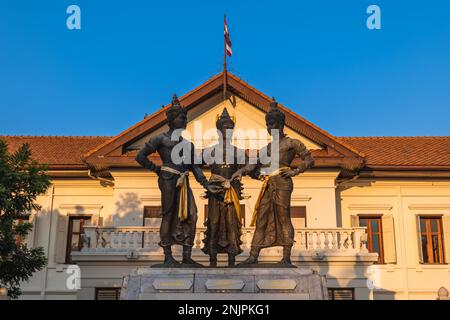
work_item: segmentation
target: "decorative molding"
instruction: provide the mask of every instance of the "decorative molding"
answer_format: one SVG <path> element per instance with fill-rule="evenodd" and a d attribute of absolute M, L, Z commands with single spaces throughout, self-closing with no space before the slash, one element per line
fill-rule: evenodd
<path fill-rule="evenodd" d="M 141 201 L 145 201 L 149 202 L 154 201 L 159 201 L 161 200 L 161 196 L 159 195 L 141 195 L 140 198 Z"/>
<path fill-rule="evenodd" d="M 348 206 L 349 210 L 371 210 L 390 211 L 393 207 L 393 206 L 389 204 L 349 204 Z"/>
<path fill-rule="evenodd" d="M 296 201 L 301 201 L 306 202 L 311 200 L 313 198 L 310 196 L 305 194 L 301 194 L 297 195 L 293 194 L 291 197 L 291 200 Z"/>
<path fill-rule="evenodd" d="M 411 210 L 450 210 L 450 204 L 412 204 L 414 205 L 410 205 L 407 207 Z"/>
<path fill-rule="evenodd" d="M 79 213 L 68 213 L 67 215 L 68 217 L 75 216 L 91 217 L 92 217 L 96 214 L 92 213 L 86 213 L 83 212 Z"/>
<path fill-rule="evenodd" d="M 70 215 L 78 214 L 82 214 L 86 215 L 85 211 L 96 211 L 97 214 L 99 214 L 101 209 L 103 208 L 103 205 L 99 204 L 62 204 L 57 207 L 61 210 L 67 211 L 69 216 Z"/>

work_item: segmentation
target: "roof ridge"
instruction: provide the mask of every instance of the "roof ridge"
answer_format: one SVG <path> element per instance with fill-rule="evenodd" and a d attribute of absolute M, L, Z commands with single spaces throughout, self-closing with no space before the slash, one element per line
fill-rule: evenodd
<path fill-rule="evenodd" d="M 278 103 L 278 105 L 284 112 L 288 112 L 294 117 L 298 119 L 308 125 L 314 128 L 319 132 L 331 139 L 339 143 L 349 150 L 357 154 L 362 157 L 365 157 L 364 153 L 358 150 L 354 147 L 346 143 L 341 141 L 337 141 L 337 137 L 333 135 L 321 128 L 299 115 L 295 112 L 282 104 Z M 273 99 L 268 96 L 250 84 L 233 74 L 228 72 L 231 77 L 235 78 L 235 80 L 240 82 L 244 84 L 259 95 L 270 101 Z"/>
<path fill-rule="evenodd" d="M 450 136 L 336 136 L 336 138 L 341 139 L 411 139 L 422 138 L 426 139 L 445 138 L 450 138 Z"/>
<path fill-rule="evenodd" d="M 17 138 L 109 138 L 113 136 L 103 136 L 85 135 L 87 136 L 79 135 L 32 135 L 0 135 L 0 138 L 4 137 Z"/>

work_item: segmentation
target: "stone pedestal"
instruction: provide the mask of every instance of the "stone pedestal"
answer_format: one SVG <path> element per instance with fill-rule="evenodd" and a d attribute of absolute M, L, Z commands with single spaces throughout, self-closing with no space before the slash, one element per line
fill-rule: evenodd
<path fill-rule="evenodd" d="M 121 293 L 121 299 L 128 300 L 222 300 L 243 299 L 256 300 L 260 299 L 271 300 L 327 300 L 328 296 L 325 277 L 318 274 L 309 269 L 285 268 L 161 268 L 137 268 L 130 275 L 124 276 Z"/>

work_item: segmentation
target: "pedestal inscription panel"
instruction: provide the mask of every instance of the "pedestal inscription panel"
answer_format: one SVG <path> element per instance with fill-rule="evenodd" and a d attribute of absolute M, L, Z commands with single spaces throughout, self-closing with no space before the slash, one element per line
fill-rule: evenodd
<path fill-rule="evenodd" d="M 121 299 L 130 300 L 172 300 L 195 299 L 207 300 L 248 299 L 274 299 L 321 300 L 328 299 L 325 277 L 321 276 L 309 269 L 271 268 L 181 268 L 177 269 L 157 268 L 138 268 L 124 278 L 121 294 Z"/>

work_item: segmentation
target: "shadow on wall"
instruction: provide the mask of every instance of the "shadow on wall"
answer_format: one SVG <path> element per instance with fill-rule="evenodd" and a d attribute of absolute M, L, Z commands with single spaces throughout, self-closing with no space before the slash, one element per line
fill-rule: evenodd
<path fill-rule="evenodd" d="M 354 188 L 359 188 L 368 187 L 372 186 L 373 182 L 373 181 L 358 182 L 358 185 L 351 185 L 345 184 L 350 181 L 352 180 L 350 179 L 351 180 L 340 182 L 336 189 L 336 215 L 337 227 L 343 227 L 343 222 L 342 224 L 343 219 L 342 210 L 342 193 L 347 190 Z"/>
<path fill-rule="evenodd" d="M 109 225 L 118 226 L 142 226 L 143 220 L 143 210 L 141 205 L 142 203 L 138 196 L 138 194 L 134 192 L 129 192 L 120 196 L 120 200 L 115 203 L 116 209 L 115 213 L 110 217 L 110 221 L 106 221 Z"/>
<path fill-rule="evenodd" d="M 371 292 L 373 300 L 395 300 L 395 292 L 380 287 L 381 279 L 381 272 L 376 266 L 376 264 L 368 266 L 363 263 L 360 256 L 356 255 L 354 264 L 353 265 L 353 272 L 354 278 L 346 281 L 347 285 L 343 285 L 342 288 L 346 287 L 355 289 L 355 298 L 360 299 L 369 299 Z M 342 193 L 347 190 L 354 188 L 371 187 L 376 180 L 368 180 L 352 185 L 346 184 L 345 181 L 340 184 L 336 190 L 336 202 L 338 227 L 343 227 L 342 220 L 343 220 L 342 211 Z M 326 274 L 329 272 L 328 267 L 328 263 L 322 264 L 319 269 L 321 274 Z M 365 287 L 360 285 L 361 281 L 365 281 Z M 356 293 L 356 289 L 359 288 L 357 295 Z"/>
<path fill-rule="evenodd" d="M 321 275 L 325 275 L 327 280 L 327 285 L 328 289 L 338 289 L 335 293 L 335 299 L 340 301 L 344 295 L 340 294 L 339 290 L 344 290 L 349 289 L 353 290 L 354 300 L 367 300 L 371 299 L 378 300 L 395 300 L 396 293 L 380 287 L 381 279 L 381 273 L 377 271 L 376 265 L 367 265 L 367 262 L 362 262 L 360 255 L 355 255 L 353 263 L 346 264 L 345 276 L 340 270 L 330 270 L 330 265 L 334 263 L 327 260 L 325 251 L 323 254 L 324 258 L 310 266 Z M 301 266 L 301 261 L 298 265 Z"/>

